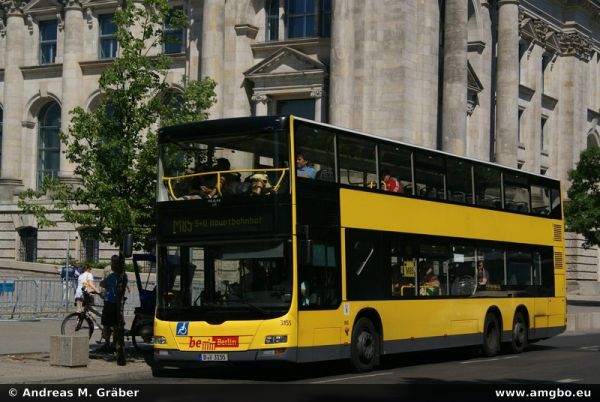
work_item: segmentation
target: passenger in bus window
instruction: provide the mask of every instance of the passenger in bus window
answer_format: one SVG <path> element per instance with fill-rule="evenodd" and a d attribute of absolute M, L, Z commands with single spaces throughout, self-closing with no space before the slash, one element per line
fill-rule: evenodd
<path fill-rule="evenodd" d="M 311 294 L 310 288 L 308 282 L 309 281 L 302 281 L 300 287 L 300 305 L 303 306 L 310 306 L 316 304 L 317 299 L 316 298 L 316 294 Z"/>
<path fill-rule="evenodd" d="M 298 152 L 296 156 L 297 176 L 300 177 L 314 179 L 316 178 L 316 171 L 313 167 L 309 166 L 308 158 L 304 152 Z"/>
<path fill-rule="evenodd" d="M 424 281 L 421 285 L 420 291 L 419 292 L 421 296 L 436 296 L 440 294 L 440 282 L 438 276 L 434 272 L 433 268 L 429 265 L 425 273 Z"/>
<path fill-rule="evenodd" d="M 384 170 L 381 173 L 383 189 L 386 191 L 403 193 L 403 187 L 399 180 L 391 175 L 390 171 Z"/>
<path fill-rule="evenodd" d="M 250 192 L 250 196 L 264 195 L 268 195 L 272 194 L 273 190 L 271 185 L 266 174 L 262 173 L 257 173 L 250 176 L 251 187 Z"/>
<path fill-rule="evenodd" d="M 488 284 L 489 278 L 489 274 L 487 270 L 485 268 L 483 259 L 478 261 L 477 269 L 478 285 L 480 286 L 484 286 Z"/>

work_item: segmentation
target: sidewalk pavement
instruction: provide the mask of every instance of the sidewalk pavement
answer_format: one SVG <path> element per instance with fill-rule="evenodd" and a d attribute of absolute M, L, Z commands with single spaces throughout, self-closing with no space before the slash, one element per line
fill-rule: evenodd
<path fill-rule="evenodd" d="M 136 351 L 130 343 L 126 344 L 126 366 L 118 366 L 114 354 L 102 355 L 91 353 L 87 366 L 74 368 L 54 366 L 49 365 L 49 336 L 58 333 L 58 322 L 47 321 L 33 322 L 0 322 L 0 383 L 7 384 L 59 383 L 69 384 L 108 383 L 120 381 L 148 379 L 152 378 L 150 364 L 153 355 L 145 356 Z M 600 296 L 588 296 L 568 295 L 568 322 L 566 336 L 600 331 Z M 96 348 L 94 337 L 90 343 L 90 351 Z"/>
<path fill-rule="evenodd" d="M 7 384 L 33 384 L 40 383 L 75 384 L 102 383 L 120 382 L 145 378 L 151 378 L 151 369 L 142 356 L 127 348 L 126 366 L 117 366 L 115 354 L 94 356 L 90 354 L 88 365 L 83 367 L 70 367 L 50 366 L 49 361 L 49 353 L 33 353 L 9 355 L 0 355 L 0 383 Z"/>

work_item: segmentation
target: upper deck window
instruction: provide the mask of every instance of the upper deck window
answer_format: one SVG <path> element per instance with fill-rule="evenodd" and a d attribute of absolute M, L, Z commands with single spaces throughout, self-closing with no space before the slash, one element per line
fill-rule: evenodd
<path fill-rule="evenodd" d="M 161 146 L 159 201 L 220 198 L 240 196 L 267 196 L 289 192 L 289 151 L 285 135 L 273 132 L 265 133 L 243 133 L 221 134 L 213 136 L 204 136 L 195 140 L 167 143 Z"/>

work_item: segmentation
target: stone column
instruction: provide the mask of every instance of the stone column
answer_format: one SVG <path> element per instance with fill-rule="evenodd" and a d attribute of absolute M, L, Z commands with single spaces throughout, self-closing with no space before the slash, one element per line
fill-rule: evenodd
<path fill-rule="evenodd" d="M 466 152 L 467 118 L 467 56 L 468 0 L 446 0 L 445 11 L 443 90 L 442 123 L 442 150 L 464 156 Z"/>
<path fill-rule="evenodd" d="M 223 83 L 224 57 L 224 20 L 225 0 L 204 0 L 202 27 L 201 68 L 201 76 L 213 78 L 217 83 L 215 90 L 217 102 L 209 111 L 209 119 L 217 119 L 223 117 Z"/>
<path fill-rule="evenodd" d="M 11 200 L 14 193 L 23 183 L 21 168 L 21 147 L 23 95 L 23 78 L 20 68 L 23 63 L 23 47 L 25 31 L 23 8 L 24 3 L 17 1 L 5 1 L 4 6 L 7 20 L 6 29 L 6 41 L 4 77 L 4 103 L 1 170 L 0 175 L 0 200 Z"/>
<path fill-rule="evenodd" d="M 330 81 L 331 101 L 329 105 L 330 123 L 344 127 L 352 127 L 354 87 L 354 62 L 355 38 L 354 15 L 354 0 L 334 0 L 332 12 L 331 48 L 330 63 Z"/>
<path fill-rule="evenodd" d="M 78 62 L 79 56 L 83 50 L 83 38 L 82 33 L 84 29 L 83 14 L 80 0 L 69 0 L 64 3 L 64 10 L 65 14 L 64 23 L 64 49 L 63 58 L 62 91 L 61 128 L 63 132 L 68 133 L 71 120 L 70 112 L 76 107 L 81 105 L 82 72 Z M 60 163 L 60 180 L 73 181 L 73 173 L 74 167 L 67 159 L 63 150 L 61 150 Z"/>
<path fill-rule="evenodd" d="M 203 6 L 201 0 L 189 0 L 186 4 L 186 12 L 189 17 L 189 26 L 187 30 L 187 50 L 186 54 L 187 58 L 187 69 L 186 74 L 193 80 L 198 80 L 200 66 L 199 66 L 201 42 L 202 26 L 202 14 Z"/>
<path fill-rule="evenodd" d="M 497 91 L 496 114 L 496 162 L 511 167 L 517 167 L 517 149 L 519 81 L 519 37 L 518 0 L 498 0 L 498 32 L 497 55 Z"/>

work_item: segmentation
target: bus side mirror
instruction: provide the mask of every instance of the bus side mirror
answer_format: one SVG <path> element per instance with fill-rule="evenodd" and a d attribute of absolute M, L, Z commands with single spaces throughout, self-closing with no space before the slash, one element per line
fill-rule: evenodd
<path fill-rule="evenodd" d="M 300 264 L 305 265 L 310 265 L 312 264 L 312 260 L 313 248 L 312 240 L 306 239 L 302 240 L 300 240 L 299 255 L 300 253 Z"/>
<path fill-rule="evenodd" d="M 122 247 L 122 251 L 125 258 L 129 258 L 132 256 L 133 252 L 133 235 L 131 234 L 126 234 L 123 238 Z"/>

